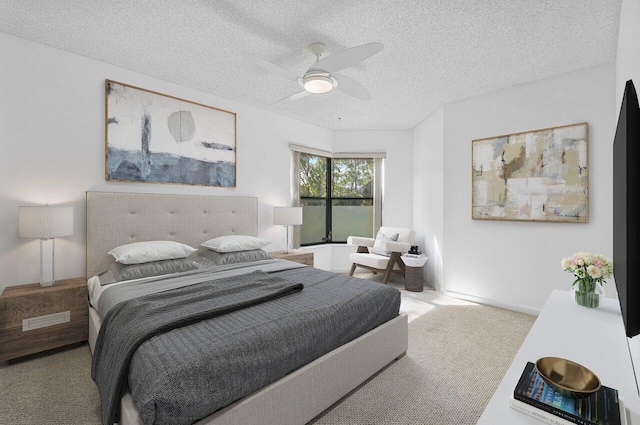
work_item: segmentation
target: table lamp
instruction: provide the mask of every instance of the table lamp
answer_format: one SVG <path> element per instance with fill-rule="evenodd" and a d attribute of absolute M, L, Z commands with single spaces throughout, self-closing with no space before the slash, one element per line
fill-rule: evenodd
<path fill-rule="evenodd" d="M 73 207 L 29 206 L 19 206 L 19 237 L 26 238 L 40 238 L 40 282 L 41 286 L 52 286 L 55 280 L 54 267 L 54 237 L 69 236 L 73 234 Z"/>
<path fill-rule="evenodd" d="M 286 238 L 285 242 L 286 252 L 288 253 L 292 252 L 289 228 L 292 225 L 301 225 L 303 222 L 303 207 L 274 207 L 273 216 L 273 223 L 277 225 L 282 225 L 286 227 Z"/>

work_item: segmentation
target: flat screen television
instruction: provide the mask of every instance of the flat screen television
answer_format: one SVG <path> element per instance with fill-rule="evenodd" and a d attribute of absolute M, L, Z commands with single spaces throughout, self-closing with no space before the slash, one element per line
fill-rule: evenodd
<path fill-rule="evenodd" d="M 627 337 L 632 338 L 640 333 L 640 145 L 640 109 L 636 92 L 633 82 L 629 80 L 626 85 L 614 141 L 613 167 L 613 244 L 614 252 L 613 257 L 614 275 Z"/>

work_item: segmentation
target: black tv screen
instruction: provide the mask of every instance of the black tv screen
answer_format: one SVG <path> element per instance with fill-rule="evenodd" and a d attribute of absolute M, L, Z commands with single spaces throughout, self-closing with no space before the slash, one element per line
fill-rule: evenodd
<path fill-rule="evenodd" d="M 630 338 L 640 333 L 640 109 L 636 92 L 633 82 L 629 80 L 626 85 L 614 141 L 613 170 L 613 208 L 614 276 L 617 289 L 627 336 Z"/>

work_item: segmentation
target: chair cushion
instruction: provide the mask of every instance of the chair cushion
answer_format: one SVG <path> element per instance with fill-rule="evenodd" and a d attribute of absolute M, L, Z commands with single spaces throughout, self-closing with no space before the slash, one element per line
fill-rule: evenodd
<path fill-rule="evenodd" d="M 370 267 L 383 270 L 386 268 L 390 259 L 389 257 L 375 254 L 359 253 L 350 253 L 350 259 L 351 263 L 353 263 Z M 399 265 L 395 264 L 393 269 L 399 269 Z"/>

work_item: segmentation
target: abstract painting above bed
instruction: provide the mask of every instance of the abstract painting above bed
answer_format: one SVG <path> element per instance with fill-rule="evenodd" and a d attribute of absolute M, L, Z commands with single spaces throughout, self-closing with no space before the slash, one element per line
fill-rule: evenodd
<path fill-rule="evenodd" d="M 475 140 L 472 141 L 472 219 L 493 220 L 545 221 L 584 223 L 588 222 L 588 152 L 587 148 L 588 128 L 587 122 L 570 125 Z"/>
<path fill-rule="evenodd" d="M 110 180 L 232 187 L 236 186 L 236 117 L 235 113 L 113 81 L 105 80 L 106 110 L 105 136 L 106 152 L 106 179 Z"/>

